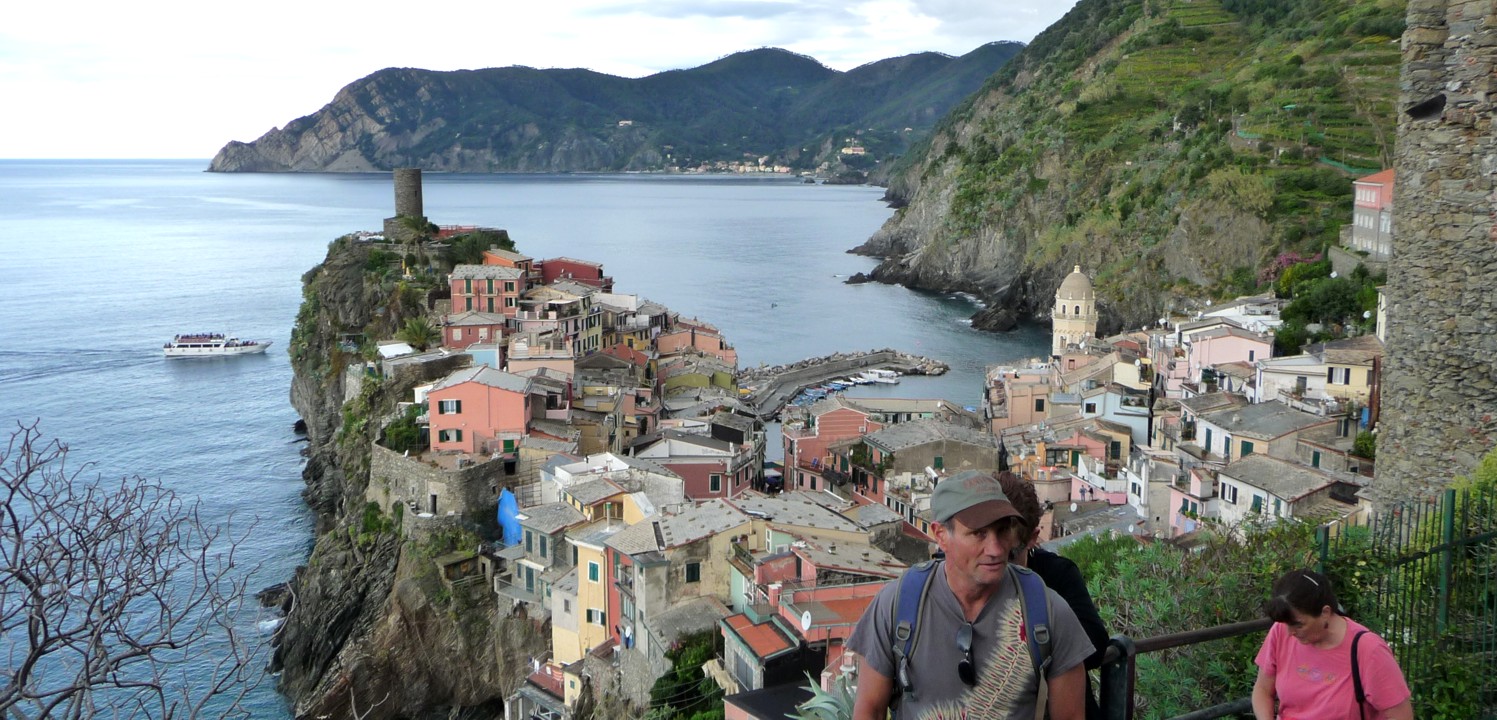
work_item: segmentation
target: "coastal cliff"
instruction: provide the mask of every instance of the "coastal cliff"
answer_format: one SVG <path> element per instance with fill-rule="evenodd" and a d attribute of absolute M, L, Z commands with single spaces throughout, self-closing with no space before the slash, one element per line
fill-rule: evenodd
<path fill-rule="evenodd" d="M 932 290 L 975 293 L 991 308 L 974 318 L 975 327 L 1002 330 L 1024 321 L 1048 322 L 1055 289 L 1076 264 L 1091 275 L 1097 289 L 1102 333 L 1148 324 L 1167 312 L 1199 307 L 1217 298 L 1259 291 L 1272 277 L 1275 259 L 1289 252 L 1311 255 L 1336 242 L 1340 226 L 1351 221 L 1351 178 L 1385 167 L 1390 156 L 1404 3 L 1350 5 L 1320 0 L 1200 0 L 1184 4 L 1151 0 L 1080 0 L 1064 18 L 1040 35 L 891 169 L 886 200 L 900 209 L 871 239 L 851 252 L 882 258 L 870 279 Z"/>
<path fill-rule="evenodd" d="M 289 583 L 287 618 L 276 635 L 272 669 L 279 672 L 279 687 L 293 702 L 297 718 L 492 717 L 529 670 L 528 657 L 543 653 L 547 641 L 530 621 L 443 586 L 432 558 L 446 549 L 473 539 L 417 536 L 402 531 L 400 522 L 366 501 L 371 449 L 382 424 L 420 378 L 366 380 L 354 338 L 387 338 L 408 318 L 421 315 L 425 299 L 397 275 L 381 271 L 376 249 L 344 237 L 330 244 L 326 260 L 303 276 L 304 300 L 293 331 L 290 350 L 295 373 L 291 390 L 291 402 L 306 423 L 309 444 L 304 497 L 317 516 L 318 536 L 310 558 Z"/>
<path fill-rule="evenodd" d="M 772 47 L 734 54 L 703 66 L 630 79 L 579 69 L 496 68 L 447 72 L 390 67 L 348 84 L 323 108 L 249 142 L 230 142 L 217 153 L 208 169 L 217 172 L 363 172 L 408 167 L 454 172 L 556 172 L 729 170 L 745 166 L 855 171 L 860 177 L 904 150 L 1021 48 L 1018 43 L 996 41 L 957 58 L 933 52 L 886 59 L 842 73 L 825 67 L 814 59 Z"/>

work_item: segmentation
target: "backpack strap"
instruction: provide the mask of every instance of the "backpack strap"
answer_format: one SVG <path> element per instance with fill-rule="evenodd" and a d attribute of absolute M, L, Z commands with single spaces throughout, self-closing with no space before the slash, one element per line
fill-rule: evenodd
<path fill-rule="evenodd" d="M 1358 709 L 1358 718 L 1365 717 L 1365 708 L 1366 698 L 1360 672 L 1358 657 L 1358 644 L 1362 636 L 1370 631 L 1361 630 L 1354 635 L 1351 646 L 1350 656 L 1354 695 Z"/>
<path fill-rule="evenodd" d="M 908 694 L 913 698 L 915 692 L 909 670 L 909 660 L 912 656 L 918 629 L 918 622 L 923 612 L 929 588 L 937 563 L 933 560 L 921 563 L 911 568 L 900 577 L 895 595 L 895 612 L 891 642 L 895 658 L 894 696 L 890 707 L 896 706 L 901 695 Z"/>
<path fill-rule="evenodd" d="M 1047 710 L 1048 688 L 1046 674 L 1051 658 L 1051 635 L 1049 626 L 1050 608 L 1045 582 L 1035 573 L 1024 566 L 1010 565 L 1014 572 L 1014 576 L 1019 585 L 1022 611 L 1027 639 L 1035 671 L 1037 687 L 1036 718 L 1044 718 Z"/>

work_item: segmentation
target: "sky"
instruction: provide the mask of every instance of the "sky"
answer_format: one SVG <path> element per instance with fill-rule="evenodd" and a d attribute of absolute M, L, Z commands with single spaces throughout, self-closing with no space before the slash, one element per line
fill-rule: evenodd
<path fill-rule="evenodd" d="M 1069 10 L 1076 0 L 496 0 L 335 3 L 324 0 L 192 1 L 183 0 L 10 2 L 0 33 L 0 158 L 211 158 L 228 140 L 252 141 L 271 129 L 322 108 L 343 86 L 388 66 L 448 70 L 512 66 L 586 68 L 627 78 L 698 66 L 738 51 L 778 46 L 816 59 L 831 68 L 844 71 L 875 60 L 926 51 L 960 55 L 997 39 L 1027 42 Z"/>

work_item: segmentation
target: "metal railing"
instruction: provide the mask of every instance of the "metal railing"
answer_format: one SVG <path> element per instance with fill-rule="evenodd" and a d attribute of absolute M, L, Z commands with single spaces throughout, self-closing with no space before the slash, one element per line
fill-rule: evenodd
<path fill-rule="evenodd" d="M 1271 619 L 1258 619 L 1142 639 L 1137 641 L 1123 635 L 1112 637 L 1101 667 L 1100 706 L 1105 720 L 1133 720 L 1135 708 L 1134 692 L 1137 668 L 1136 658 L 1140 655 L 1205 642 L 1224 639 L 1267 630 L 1272 624 Z M 1182 715 L 1172 720 L 1207 720 L 1235 715 L 1251 710 L 1251 698 L 1244 698 Z"/>

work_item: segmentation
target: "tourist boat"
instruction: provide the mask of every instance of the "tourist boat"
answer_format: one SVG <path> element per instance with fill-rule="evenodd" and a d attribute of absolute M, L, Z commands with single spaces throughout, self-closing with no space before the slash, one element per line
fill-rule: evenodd
<path fill-rule="evenodd" d="M 163 346 L 164 355 L 169 358 L 178 357 L 201 357 L 241 355 L 263 353 L 273 342 L 266 340 L 250 340 L 228 337 L 219 333 L 198 333 L 194 334 L 179 334 Z"/>

